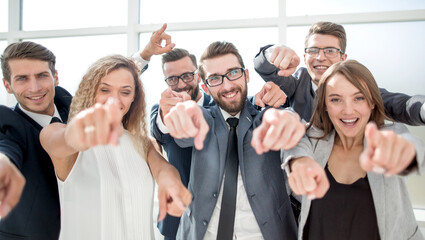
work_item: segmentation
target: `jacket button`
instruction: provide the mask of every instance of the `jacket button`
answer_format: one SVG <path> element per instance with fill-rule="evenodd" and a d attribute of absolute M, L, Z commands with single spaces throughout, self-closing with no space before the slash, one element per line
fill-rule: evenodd
<path fill-rule="evenodd" d="M 204 227 L 205 226 L 209 225 L 208 224 L 208 223 L 205 219 L 203 222 Z"/>
<path fill-rule="evenodd" d="M 213 193 L 213 197 L 216 198 L 217 198 L 217 193 Z"/>

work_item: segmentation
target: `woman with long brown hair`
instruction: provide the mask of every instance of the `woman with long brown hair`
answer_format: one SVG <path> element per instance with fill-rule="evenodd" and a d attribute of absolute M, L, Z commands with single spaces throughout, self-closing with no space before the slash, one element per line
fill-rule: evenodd
<path fill-rule="evenodd" d="M 61 208 L 61 239 L 153 239 L 153 211 L 154 177 L 159 185 L 158 195 L 161 211 L 168 203 L 170 215 L 180 215 L 191 200 L 190 194 L 181 182 L 178 172 L 157 153 L 151 143 L 146 130 L 145 96 L 137 65 L 131 60 L 119 55 L 114 55 L 101 58 L 92 65 L 84 76 L 72 101 L 68 125 L 52 124 L 45 128 L 40 135 L 41 142 L 53 161 L 58 180 Z M 160 218 L 166 217 L 163 210 Z"/>
<path fill-rule="evenodd" d="M 384 108 L 378 87 L 371 73 L 366 67 L 354 60 L 349 60 L 332 65 L 321 78 L 317 92 L 315 109 L 305 136 L 296 147 L 283 153 L 284 165 L 289 164 L 291 171 L 288 180 L 290 186 L 294 193 L 302 196 L 302 204 L 299 222 L 299 239 L 423 239 L 416 222 L 404 179 L 401 175 L 411 173 L 423 169 L 425 155 L 423 142 L 410 134 L 404 125 L 391 122 L 386 125 Z"/>

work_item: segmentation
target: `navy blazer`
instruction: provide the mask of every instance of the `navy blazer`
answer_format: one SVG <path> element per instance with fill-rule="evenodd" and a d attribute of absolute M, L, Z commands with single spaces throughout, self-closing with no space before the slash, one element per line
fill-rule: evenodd
<path fill-rule="evenodd" d="M 290 201 L 285 188 L 285 176 L 280 166 L 280 151 L 272 151 L 258 156 L 251 145 L 253 129 L 260 124 L 262 114 L 247 100 L 240 115 L 238 129 L 237 127 L 240 171 L 249 202 L 262 234 L 265 240 L 286 239 L 296 239 L 297 235 L 296 222 L 290 206 Z M 192 195 L 192 202 L 183 214 L 177 235 L 177 239 L 192 240 L 203 239 L 216 204 L 223 178 L 226 155 L 228 135 L 228 128 L 218 106 L 213 106 L 207 109 L 202 108 L 206 120 L 210 128 L 204 143 L 204 148 L 199 151 L 193 148 L 192 157 L 191 174 L 188 188 Z M 183 148 L 193 146 L 193 138 L 189 139 L 176 139 L 176 143 Z"/>
<path fill-rule="evenodd" d="M 306 68 L 299 68 L 294 75 L 287 77 L 279 76 L 278 73 L 279 69 L 272 64 L 268 62 L 264 55 L 264 50 L 272 46 L 273 45 L 268 45 L 260 49 L 260 52 L 255 56 L 254 65 L 256 72 L 262 77 L 264 81 L 271 81 L 278 85 L 284 91 L 287 96 L 287 101 L 284 106 L 290 106 L 299 114 L 301 118 L 308 122 L 312 116 L 314 104 L 315 93 L 312 86 L 311 77 Z M 384 103 L 386 115 L 390 117 L 395 121 L 411 125 L 425 125 L 425 122 L 421 119 L 420 110 L 425 101 L 425 96 L 421 95 L 409 96 L 402 93 L 392 93 L 387 91 L 386 89 L 380 88 L 380 92 Z"/>
<path fill-rule="evenodd" d="M 169 162 L 179 171 L 182 182 L 187 188 L 188 184 L 190 175 L 191 161 L 192 147 L 181 148 L 177 145 L 172 137 L 168 134 L 163 134 L 159 129 L 156 122 L 157 120 L 159 109 L 159 105 L 157 104 L 152 107 L 151 114 L 151 133 L 154 138 L 161 144 L 167 154 Z M 158 223 L 158 227 L 162 235 L 171 238 L 175 238 L 181 218 L 167 215 L 165 219 Z M 205 107 L 215 105 L 215 103 L 212 98 L 208 95 L 202 92 L 204 96 L 203 106 Z"/>
<path fill-rule="evenodd" d="M 0 239 L 7 239 L 56 240 L 59 238 L 60 226 L 60 208 L 57 182 L 53 165 L 50 158 L 40 144 L 39 135 L 42 127 L 26 114 L 17 105 L 13 110 L 5 106 L 0 106 L 0 152 L 4 153 L 18 168 L 26 179 L 26 183 L 19 202 L 6 218 L 0 220 Z M 68 118 L 69 108 L 72 98 L 71 94 L 61 87 L 56 87 L 54 101 L 57 108 L 63 121 L 66 122 Z"/>

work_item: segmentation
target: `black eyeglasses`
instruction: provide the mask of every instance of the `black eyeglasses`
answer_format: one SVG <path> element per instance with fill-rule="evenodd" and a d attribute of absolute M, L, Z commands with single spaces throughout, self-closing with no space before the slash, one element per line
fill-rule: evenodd
<path fill-rule="evenodd" d="M 193 71 L 195 72 L 188 72 L 184 73 L 179 76 L 172 76 L 165 78 L 166 83 L 170 86 L 174 86 L 178 84 L 180 78 L 184 83 L 186 83 L 190 82 L 194 80 L 194 75 L 197 74 L 197 70 Z"/>
<path fill-rule="evenodd" d="M 238 79 L 242 77 L 244 73 L 244 68 L 238 68 L 231 70 L 223 75 L 214 75 L 209 77 L 205 79 L 205 82 L 208 86 L 213 87 L 223 84 L 224 78 L 225 76 L 229 81 L 233 81 Z"/>
<path fill-rule="evenodd" d="M 317 57 L 319 54 L 320 50 L 323 50 L 325 56 L 332 58 L 337 56 L 339 52 L 340 53 L 343 54 L 344 52 L 340 49 L 333 47 L 320 48 L 316 47 L 312 47 L 308 48 L 305 48 L 305 53 L 306 53 L 312 57 Z"/>

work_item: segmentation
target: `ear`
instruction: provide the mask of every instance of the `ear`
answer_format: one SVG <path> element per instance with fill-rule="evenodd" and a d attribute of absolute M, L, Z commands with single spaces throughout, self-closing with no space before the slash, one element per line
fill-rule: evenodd
<path fill-rule="evenodd" d="M 54 78 L 55 84 L 54 82 L 55 86 L 58 86 L 59 82 L 58 77 L 58 71 L 56 70 L 54 74 Z"/>
<path fill-rule="evenodd" d="M 13 91 L 11 87 L 9 82 L 4 78 L 2 79 L 3 81 L 3 83 L 6 90 L 9 94 L 13 94 Z"/>
<path fill-rule="evenodd" d="M 371 109 L 375 109 L 375 104 L 372 104 Z"/>
<path fill-rule="evenodd" d="M 201 87 L 206 94 L 210 95 L 210 93 L 208 88 L 202 81 L 201 86 Z"/>
<path fill-rule="evenodd" d="M 249 73 L 248 69 L 245 69 L 246 82 L 249 83 Z"/>
<path fill-rule="evenodd" d="M 342 54 L 341 56 L 341 60 L 344 61 L 347 59 L 347 54 Z"/>

